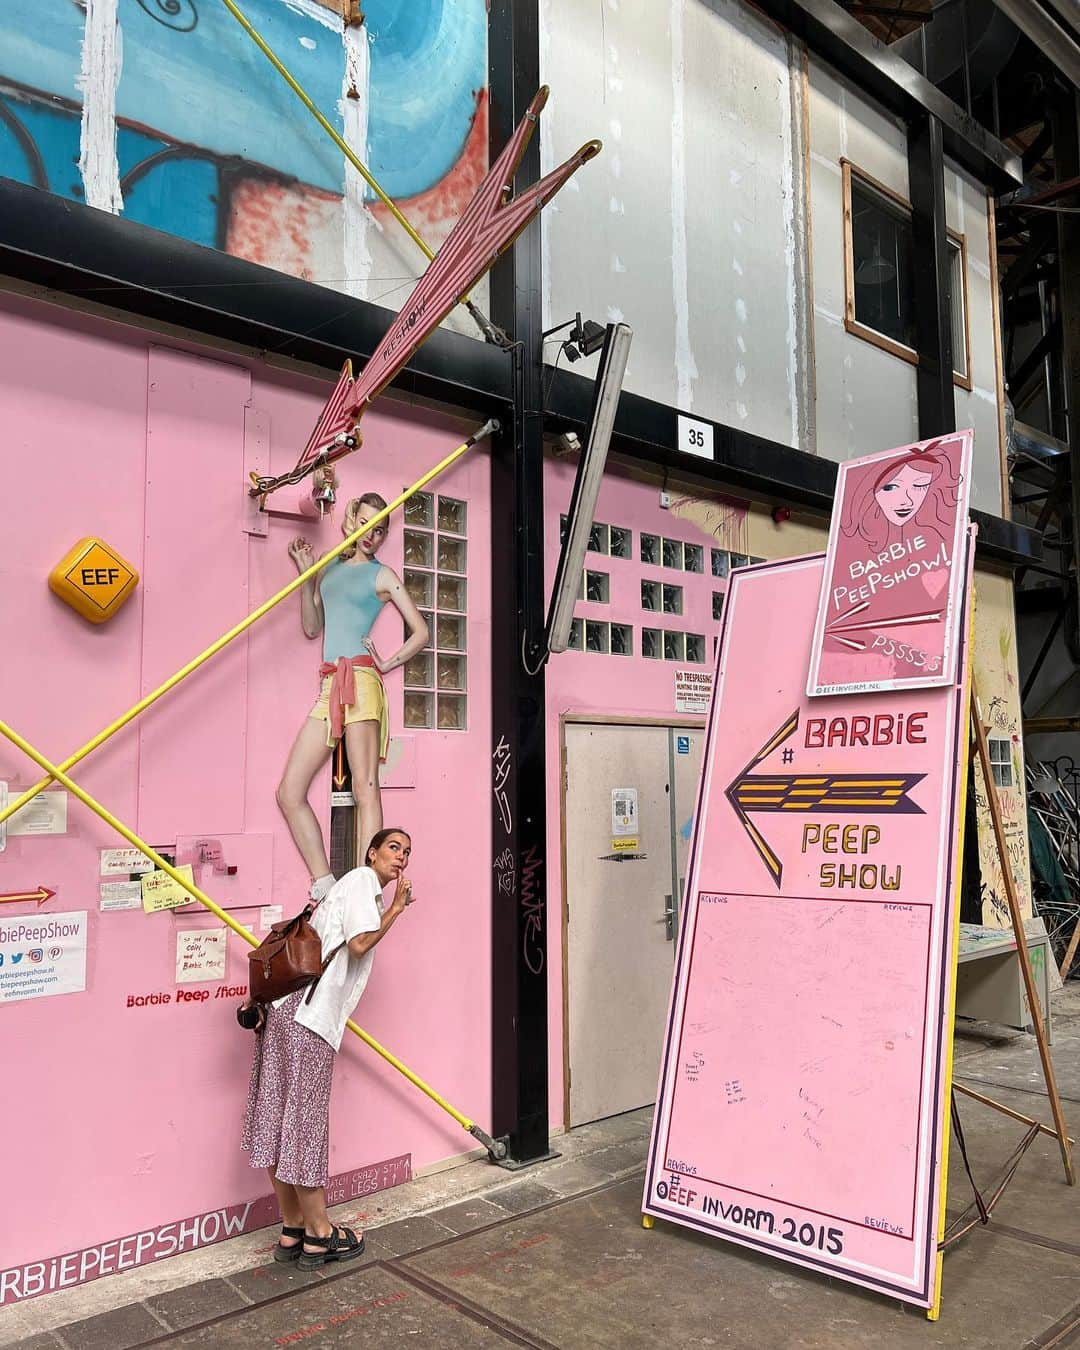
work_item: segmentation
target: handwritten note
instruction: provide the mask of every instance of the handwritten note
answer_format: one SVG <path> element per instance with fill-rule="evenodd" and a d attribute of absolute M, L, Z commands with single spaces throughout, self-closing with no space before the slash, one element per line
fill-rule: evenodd
<path fill-rule="evenodd" d="M 141 877 L 141 886 L 143 909 L 147 914 L 177 907 L 189 903 L 191 899 L 190 894 L 168 874 L 158 869 Z M 194 884 L 193 869 L 191 864 L 185 864 L 176 869 L 189 883 Z"/>
<path fill-rule="evenodd" d="M 225 975 L 227 929 L 223 928 L 181 931 L 176 934 L 176 982 L 207 982 L 223 979 Z"/>

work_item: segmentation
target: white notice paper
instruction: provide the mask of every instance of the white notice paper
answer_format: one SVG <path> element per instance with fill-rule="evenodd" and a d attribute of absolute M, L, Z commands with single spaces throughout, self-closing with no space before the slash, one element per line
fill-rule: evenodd
<path fill-rule="evenodd" d="M 260 927 L 264 930 L 269 931 L 274 923 L 282 922 L 283 916 L 283 905 L 261 906 L 260 913 Z"/>
<path fill-rule="evenodd" d="M 127 876 L 131 874 L 144 874 L 154 870 L 155 864 L 138 849 L 131 847 L 101 849 L 100 876 Z"/>
<path fill-rule="evenodd" d="M 176 982 L 205 982 L 223 979 L 225 975 L 227 930 L 223 927 L 216 929 L 204 929 L 177 932 L 176 963 Z"/>
<path fill-rule="evenodd" d="M 35 916 L 0 917 L 0 1003 L 85 991 L 86 984 L 87 911 Z"/>
<path fill-rule="evenodd" d="M 38 794 L 6 821 L 9 836 L 50 835 L 62 835 L 67 833 L 67 803 L 68 795 L 65 790 L 47 790 Z M 11 792 L 21 792 L 22 789 L 11 788 Z"/>
<path fill-rule="evenodd" d="M 104 881 L 100 883 L 100 911 L 108 911 L 142 909 L 141 882 L 125 880 L 123 881 Z"/>
<path fill-rule="evenodd" d="M 675 712 L 693 714 L 704 716 L 708 714 L 712 691 L 713 675 L 711 671 L 702 669 L 675 669 L 674 674 L 674 694 Z"/>

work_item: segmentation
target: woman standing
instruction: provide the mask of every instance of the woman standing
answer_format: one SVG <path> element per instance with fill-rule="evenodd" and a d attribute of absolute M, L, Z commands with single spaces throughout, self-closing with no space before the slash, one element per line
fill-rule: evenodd
<path fill-rule="evenodd" d="M 365 1240 L 351 1229 L 333 1225 L 327 1214 L 329 1104 L 334 1063 L 347 1021 L 366 986 L 373 962 L 373 951 L 413 899 L 410 882 L 402 877 L 411 855 L 411 838 L 399 828 L 377 831 L 366 852 L 367 866 L 356 868 L 337 881 L 310 920 L 322 940 L 322 959 L 332 958 L 312 991 L 301 989 L 270 1005 L 257 1036 L 242 1143 L 255 1167 L 266 1167 L 277 1196 L 283 1227 L 273 1259 L 284 1262 L 296 1260 L 304 1270 L 361 1255 Z M 381 893 L 390 882 L 396 882 L 393 901 L 384 911 Z"/>
<path fill-rule="evenodd" d="M 307 798 L 312 779 L 344 736 L 358 816 L 357 857 L 364 859 L 368 842 L 382 827 L 382 810 L 377 767 L 385 757 L 389 738 L 386 697 L 381 675 L 404 664 L 428 644 L 428 626 L 396 573 L 376 559 L 388 533 L 385 521 L 362 536 L 357 544 L 301 587 L 301 618 L 304 635 L 312 639 L 324 634 L 321 694 L 292 746 L 277 792 L 277 801 L 311 876 L 310 897 L 318 902 L 334 885 L 321 828 Z M 408 632 L 405 642 L 391 657 L 382 660 L 369 635 L 386 602 L 394 604 Z M 342 528 L 347 536 L 387 507 L 383 497 L 371 491 L 347 503 Z M 316 561 L 307 539 L 296 538 L 288 550 L 300 573 Z"/>

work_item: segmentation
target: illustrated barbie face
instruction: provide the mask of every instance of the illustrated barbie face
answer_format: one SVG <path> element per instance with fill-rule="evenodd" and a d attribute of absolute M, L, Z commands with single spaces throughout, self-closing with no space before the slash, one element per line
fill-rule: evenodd
<path fill-rule="evenodd" d="M 363 535 L 358 542 L 357 550 L 360 555 L 367 558 L 374 558 L 387 536 L 387 524 L 385 520 Z M 348 534 L 380 513 L 380 508 L 370 503 L 361 501 L 357 507 L 353 523 L 350 523 L 351 512 L 346 514 L 346 518 L 343 524 L 343 533 Z"/>
<path fill-rule="evenodd" d="M 932 481 L 932 474 L 911 464 L 905 464 L 875 489 L 874 498 L 886 519 L 895 525 L 902 526 L 915 516 L 922 505 Z"/>
<path fill-rule="evenodd" d="M 411 837 L 402 831 L 396 830 L 380 831 L 374 838 L 379 841 L 368 848 L 368 864 L 376 873 L 384 884 L 398 878 L 407 868 L 411 852 Z"/>

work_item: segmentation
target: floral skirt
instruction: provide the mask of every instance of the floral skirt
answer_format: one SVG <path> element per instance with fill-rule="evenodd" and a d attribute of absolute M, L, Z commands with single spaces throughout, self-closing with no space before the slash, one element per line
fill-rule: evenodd
<path fill-rule="evenodd" d="M 293 1019 L 305 991 L 300 989 L 279 1006 L 268 1006 L 264 1029 L 257 1034 L 242 1141 L 253 1167 L 267 1168 L 275 1165 L 275 1174 L 282 1183 L 312 1187 L 326 1186 L 328 1178 L 329 1108 L 335 1053 L 326 1041 Z"/>

